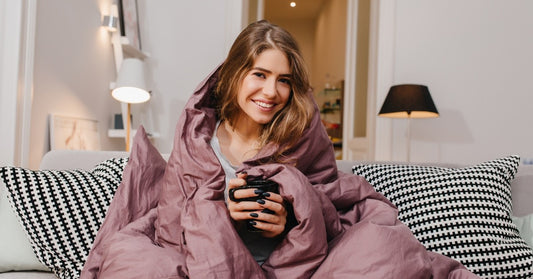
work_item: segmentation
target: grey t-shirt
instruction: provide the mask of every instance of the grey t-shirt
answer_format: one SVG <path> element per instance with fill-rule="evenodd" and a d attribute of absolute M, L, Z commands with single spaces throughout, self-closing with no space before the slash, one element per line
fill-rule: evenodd
<path fill-rule="evenodd" d="M 263 264 L 282 239 L 277 238 L 267 238 L 263 237 L 257 232 L 251 232 L 246 229 L 246 226 L 242 226 L 238 229 L 238 233 L 255 260 L 261 265 Z M 216 134 L 220 121 L 218 121 L 216 127 L 215 132 L 210 142 L 210 144 L 213 149 L 225 172 L 226 185 L 228 185 L 228 181 L 233 178 L 236 178 L 236 173 L 237 167 L 232 165 L 222 153 L 218 139 Z M 227 200 L 227 188 L 225 191 L 225 197 Z"/>

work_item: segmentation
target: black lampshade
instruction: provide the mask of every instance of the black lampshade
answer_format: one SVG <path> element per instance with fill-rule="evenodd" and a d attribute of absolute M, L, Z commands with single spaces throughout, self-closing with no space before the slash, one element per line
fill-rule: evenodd
<path fill-rule="evenodd" d="M 440 116 L 431 97 L 428 87 L 424 85 L 408 84 L 402 84 L 400 85 L 396 85 L 391 87 L 378 115 L 383 117 L 400 118 L 432 118 Z"/>

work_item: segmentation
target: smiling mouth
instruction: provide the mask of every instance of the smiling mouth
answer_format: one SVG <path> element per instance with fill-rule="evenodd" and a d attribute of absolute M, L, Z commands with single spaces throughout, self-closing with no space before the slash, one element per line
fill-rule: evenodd
<path fill-rule="evenodd" d="M 273 103 L 267 103 L 259 101 L 254 101 L 254 103 L 263 108 L 268 108 L 266 109 L 274 107 L 276 105 Z"/>

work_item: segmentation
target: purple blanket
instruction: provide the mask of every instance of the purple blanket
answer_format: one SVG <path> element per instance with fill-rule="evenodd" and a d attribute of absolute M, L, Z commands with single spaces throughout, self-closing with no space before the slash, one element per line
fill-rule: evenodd
<path fill-rule="evenodd" d="M 311 125 L 288 155 L 297 162 L 293 165 L 265 163 L 278 147 L 271 145 L 262 149 L 256 157 L 244 163 L 242 167 L 249 176 L 267 178 L 279 183 L 281 196 L 292 204 L 298 224 L 289 231 L 281 243 L 261 267 L 257 264 L 235 230 L 224 201 L 225 174 L 209 144 L 217 120 L 210 93 L 216 82 L 216 73 L 209 76 L 198 88 L 189 101 L 177 125 L 173 150 L 167 164 L 146 137 L 141 127 L 135 138 L 129 162 L 124 172 L 124 178 L 114 198 L 81 274 L 82 278 L 345 278 L 478 278 L 456 261 L 428 251 L 417 241 L 408 228 L 397 219 L 397 209 L 361 177 L 337 171 L 332 145 L 320 121 L 318 109 Z"/>

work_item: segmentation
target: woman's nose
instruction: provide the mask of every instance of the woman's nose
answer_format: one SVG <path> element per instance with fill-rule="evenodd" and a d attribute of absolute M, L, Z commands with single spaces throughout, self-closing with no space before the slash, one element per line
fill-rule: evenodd
<path fill-rule="evenodd" d="M 268 78 L 265 82 L 264 86 L 263 87 L 263 93 L 267 96 L 271 97 L 275 96 L 277 91 L 276 84 L 276 79 L 272 78 Z"/>

